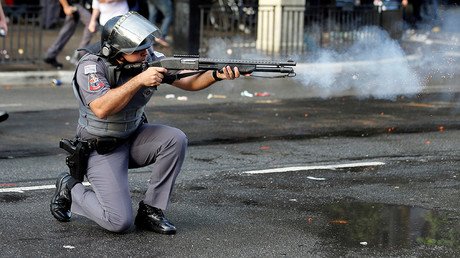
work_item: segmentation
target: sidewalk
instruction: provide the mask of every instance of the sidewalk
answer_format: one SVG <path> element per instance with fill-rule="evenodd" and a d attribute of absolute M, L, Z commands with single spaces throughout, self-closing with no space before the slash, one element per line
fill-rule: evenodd
<path fill-rule="evenodd" d="M 33 84 L 49 84 L 54 80 L 58 80 L 64 84 L 70 83 L 72 78 L 75 67 L 69 60 L 73 53 L 78 47 L 84 26 L 80 24 L 75 33 L 58 56 L 57 61 L 63 64 L 63 68 L 58 70 L 42 61 L 36 64 L 17 64 L 13 65 L 5 64 L 0 64 L 0 85 L 24 85 L 32 83 Z M 54 28 L 56 29 L 43 30 L 43 36 L 42 53 L 45 54 L 48 48 L 54 41 L 61 27 Z M 155 49 L 169 56 L 173 53 L 173 48 L 166 49 L 159 46 Z M 101 36 L 100 33 L 96 33 L 92 38 L 91 43 L 99 42 Z"/>

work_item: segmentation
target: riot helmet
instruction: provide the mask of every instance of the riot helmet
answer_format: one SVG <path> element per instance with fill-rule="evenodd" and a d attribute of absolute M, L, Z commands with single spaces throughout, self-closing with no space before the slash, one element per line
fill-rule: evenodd
<path fill-rule="evenodd" d="M 121 16 L 114 17 L 107 21 L 102 30 L 101 35 L 101 55 L 108 58 L 113 58 L 121 53 L 128 54 L 149 48 L 154 43 L 154 37 L 160 37 L 161 33 L 158 28 L 145 18 L 136 12 L 129 12 Z"/>

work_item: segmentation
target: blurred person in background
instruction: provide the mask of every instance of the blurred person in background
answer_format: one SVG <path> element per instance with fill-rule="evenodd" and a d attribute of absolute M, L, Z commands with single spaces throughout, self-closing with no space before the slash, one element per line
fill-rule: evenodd
<path fill-rule="evenodd" d="M 80 20 L 85 26 L 80 42 L 78 49 L 88 46 L 94 33 L 89 31 L 88 26 L 90 22 L 91 18 L 91 13 L 85 8 L 86 0 L 75 0 L 71 1 L 65 0 L 59 0 L 65 14 L 66 15 L 63 27 L 60 30 L 58 35 L 56 39 L 48 49 L 45 55 L 44 62 L 60 70 L 63 66 L 62 63 L 58 62 L 56 58 L 68 42 L 75 32 Z M 75 51 L 71 59 L 71 62 L 77 62 L 74 60 L 78 60 L 80 56 L 79 52 Z"/>
<path fill-rule="evenodd" d="M 421 7 L 424 0 L 402 0 L 402 5 L 404 9 L 403 18 L 409 25 L 412 29 L 418 29 L 419 25 L 422 21 L 421 11 Z M 410 15 L 408 10 L 409 4 L 412 8 L 412 13 L 411 11 Z"/>
<path fill-rule="evenodd" d="M 98 25 L 104 26 L 107 21 L 113 17 L 117 16 L 122 15 L 128 12 L 129 10 L 128 2 L 125 0 L 92 0 L 92 14 L 90 23 L 88 27 L 91 32 L 96 32 Z"/>
<path fill-rule="evenodd" d="M 439 12 L 438 14 L 439 1 L 437 0 L 424 0 L 422 5 L 421 8 L 421 16 L 426 23 L 433 25 L 437 25 L 439 22 Z"/>
<path fill-rule="evenodd" d="M 147 0 L 149 15 L 149 20 L 154 24 L 156 24 L 158 9 L 163 15 L 163 17 L 160 29 L 162 33 L 161 38 L 156 38 L 154 41 L 164 47 L 168 47 L 171 45 L 165 40 L 169 32 L 169 29 L 173 21 L 174 16 L 173 11 L 173 5 L 171 0 Z"/>
<path fill-rule="evenodd" d="M 0 1 L 0 35 L 1 37 L 5 37 L 7 35 L 8 31 L 8 27 L 6 17 L 3 10 L 2 4 Z M 0 111 L 0 122 L 5 121 L 8 117 L 9 116 L 7 112 L 4 111 Z"/>
<path fill-rule="evenodd" d="M 0 35 L 1 37 L 5 37 L 7 35 L 8 31 L 8 29 L 7 20 L 3 10 L 2 4 L 0 1 L 0 29 L 1 31 Z"/>
<path fill-rule="evenodd" d="M 58 0 L 40 0 L 40 5 L 42 8 L 42 14 L 43 12 L 42 19 L 42 27 L 45 29 L 50 29 L 55 28 L 58 22 L 60 14 L 60 9 L 61 11 L 60 5 Z"/>

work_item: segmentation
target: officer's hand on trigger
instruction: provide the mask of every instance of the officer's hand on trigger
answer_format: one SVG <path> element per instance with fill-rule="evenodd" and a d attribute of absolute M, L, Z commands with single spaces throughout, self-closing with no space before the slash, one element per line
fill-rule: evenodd
<path fill-rule="evenodd" d="M 164 78 L 164 73 L 165 75 L 167 71 L 168 70 L 162 67 L 149 67 L 148 69 L 138 75 L 139 78 L 142 85 L 149 87 L 155 86 L 159 86 Z"/>

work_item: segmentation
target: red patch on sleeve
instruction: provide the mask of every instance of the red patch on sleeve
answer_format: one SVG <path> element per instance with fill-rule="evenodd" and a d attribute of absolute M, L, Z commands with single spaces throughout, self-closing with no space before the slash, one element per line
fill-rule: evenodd
<path fill-rule="evenodd" d="M 105 86 L 103 82 L 100 80 L 99 79 L 96 74 L 89 74 L 88 85 L 88 89 L 91 91 L 97 91 L 99 90 Z"/>

